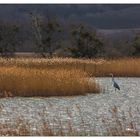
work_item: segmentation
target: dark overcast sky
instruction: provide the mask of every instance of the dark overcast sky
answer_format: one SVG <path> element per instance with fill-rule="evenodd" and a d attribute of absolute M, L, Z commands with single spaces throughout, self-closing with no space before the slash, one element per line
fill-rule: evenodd
<path fill-rule="evenodd" d="M 28 5 L 30 4 L 24 5 L 14 5 L 16 4 L 8 5 L 2 5 L 1 3 L 0 8 L 0 19 L 11 20 L 15 20 L 23 22 L 28 22 L 28 13 L 32 11 L 35 11 L 42 14 L 50 13 L 56 16 L 62 20 L 68 22 L 73 21 L 84 22 L 91 25 L 96 27 L 97 28 L 110 29 L 129 28 L 139 28 L 140 26 L 140 5 L 138 4 L 134 5 L 130 4 L 96 4 L 84 5 L 86 4 L 79 5 L 81 4 L 75 5 L 71 5 L 67 4 L 63 5 L 59 4 L 60 5 L 47 5 L 43 4 L 39 5 L 38 4 L 34 5 Z"/>

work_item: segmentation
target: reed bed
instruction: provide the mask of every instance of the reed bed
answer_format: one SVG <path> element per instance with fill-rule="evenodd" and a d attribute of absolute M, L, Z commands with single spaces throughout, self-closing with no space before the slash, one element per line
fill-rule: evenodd
<path fill-rule="evenodd" d="M 94 79 L 92 83 L 88 81 L 90 77 L 103 76 L 109 76 L 110 73 L 112 73 L 116 76 L 131 76 L 140 77 L 140 58 L 135 58 L 113 59 L 115 60 L 107 59 L 84 59 L 62 58 L 54 58 L 50 59 L 36 58 L 0 58 L 0 96 L 22 96 L 20 95 L 27 96 L 50 96 L 81 95 L 88 93 L 99 93 L 99 87 L 94 81 Z"/>
<path fill-rule="evenodd" d="M 70 69 L 72 70 L 60 69 L 45 69 L 27 68 L 13 66 L 11 67 L 1 67 L 0 70 L 0 86 L 1 96 L 51 96 L 64 96 L 79 95 L 83 95 L 87 93 L 92 93 L 99 92 L 99 89 L 97 85 L 93 82 L 92 83 L 88 81 L 88 77 L 87 73 L 80 70 Z"/>
<path fill-rule="evenodd" d="M 127 76 L 132 77 L 139 77 L 140 75 L 140 58 L 129 58 L 111 59 L 82 59 L 64 58 L 54 58 L 50 59 L 34 58 L 12 58 L 8 59 L 0 58 L 0 67 L 2 66 L 9 67 L 14 66 L 27 68 L 46 69 L 46 68 L 51 69 L 65 69 L 70 70 L 72 69 L 81 70 L 88 73 L 91 76 L 109 76 L 110 73 L 112 73 L 116 76 L 120 76 L 123 77 Z"/>
<path fill-rule="evenodd" d="M 74 69 L 72 68 L 78 69 L 85 70 L 86 66 L 89 65 L 93 67 L 98 64 L 102 64 L 105 60 L 101 59 L 94 59 L 96 60 L 88 59 L 81 59 L 65 58 L 54 58 L 50 59 L 40 58 L 10 58 L 4 59 L 6 58 L 0 58 L 0 66 L 4 66 L 9 67 L 14 66 L 28 68 L 36 68 L 41 69 L 48 68 L 53 69 L 57 68 L 68 69 Z"/>
<path fill-rule="evenodd" d="M 115 76 L 124 77 L 140 77 L 140 58 L 124 58 L 124 59 L 108 60 L 104 63 L 100 65 L 96 66 L 95 75 L 96 76 L 108 76 L 109 73 L 113 73 Z"/>

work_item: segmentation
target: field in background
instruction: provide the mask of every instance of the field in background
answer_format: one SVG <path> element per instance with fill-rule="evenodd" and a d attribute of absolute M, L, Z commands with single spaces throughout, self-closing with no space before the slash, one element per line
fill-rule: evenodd
<path fill-rule="evenodd" d="M 36 58 L 18 58 L 14 59 L 14 58 L 9 59 L 5 59 L 1 58 L 0 61 L 0 67 L 2 66 L 9 67 L 13 66 L 27 68 L 46 69 L 64 69 L 69 70 L 74 69 L 83 71 L 87 73 L 91 76 L 109 76 L 110 73 L 112 73 L 116 76 L 121 76 L 123 77 L 128 76 L 139 77 L 140 75 L 140 58 L 133 58 L 113 59 L 115 60 L 109 59 L 82 59 L 64 58 L 54 58 L 50 59 Z"/>
<path fill-rule="evenodd" d="M 140 58 L 125 58 L 123 59 L 119 58 L 121 59 L 107 60 L 103 63 L 99 65 L 96 65 L 94 72 L 92 74 L 96 76 L 108 76 L 109 73 L 113 73 L 115 76 L 122 77 L 140 77 Z M 90 71 L 88 71 L 89 70 L 91 69 L 87 68 L 88 69 L 86 70 L 90 73 Z"/>

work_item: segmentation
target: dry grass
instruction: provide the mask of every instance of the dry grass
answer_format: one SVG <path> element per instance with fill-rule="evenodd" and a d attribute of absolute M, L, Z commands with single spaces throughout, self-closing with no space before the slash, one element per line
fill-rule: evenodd
<path fill-rule="evenodd" d="M 54 58 L 50 59 L 38 58 L 10 58 L 6 59 L 4 58 L 0 58 L 0 66 L 4 66 L 9 67 L 14 66 L 28 68 L 33 68 L 42 69 L 47 68 L 54 69 L 58 68 L 67 69 L 77 69 L 86 70 L 88 65 L 91 66 L 92 66 L 92 68 L 96 65 L 102 64 L 105 60 L 99 59 L 91 60 L 93 59 L 81 59 L 65 58 Z"/>
<path fill-rule="evenodd" d="M 84 119 L 83 119 L 81 110 L 79 106 L 77 104 L 77 111 L 79 114 L 80 124 L 77 129 L 73 126 L 72 121 L 72 111 L 67 108 L 67 114 L 70 118 L 70 121 L 69 119 L 65 122 L 61 119 L 61 115 L 59 116 L 53 116 L 54 121 L 52 123 L 48 118 L 47 119 L 45 114 L 46 110 L 46 107 L 42 107 L 42 109 L 39 113 L 39 117 L 41 118 L 40 125 L 40 126 L 36 124 L 33 125 L 26 120 L 23 116 L 20 116 L 16 118 L 15 117 L 13 122 L 13 118 L 9 118 L 8 121 L 6 121 L 2 123 L 0 123 L 0 136 L 83 136 L 96 135 L 96 133 L 95 129 L 90 127 L 90 124 L 88 124 L 89 126 L 89 128 L 87 128 L 87 124 Z M 81 127 L 84 128 L 82 131 Z M 56 123 L 58 125 L 53 125 Z M 87 130 L 87 129 L 91 131 L 90 132 L 88 131 Z M 67 128 L 67 132 L 66 130 Z"/>
<path fill-rule="evenodd" d="M 66 69 L 68 70 L 73 69 L 77 69 L 82 70 L 86 72 L 92 76 L 108 76 L 110 72 L 117 76 L 134 76 L 139 77 L 140 75 L 140 58 L 131 58 L 113 59 L 115 60 L 109 59 L 82 59 L 64 58 L 55 58 L 49 59 L 31 58 L 19 58 L 15 59 L 13 58 L 9 59 L 5 59 L 1 58 L 0 61 L 0 66 L 10 67 L 13 66 L 28 68 L 44 69 L 48 68 L 49 69 Z"/>
<path fill-rule="evenodd" d="M 11 124 L 11 122 L 4 123 L 0 123 L 0 136 L 29 136 L 30 134 L 29 124 L 22 118 L 20 117 L 16 119 L 14 124 Z"/>
<path fill-rule="evenodd" d="M 26 120 L 23 116 L 20 116 L 14 119 L 10 118 L 6 121 L 2 123 L 0 123 L 0 136 L 96 136 L 100 135 L 100 133 L 105 136 L 139 136 L 139 132 L 136 125 L 133 121 L 133 116 L 131 110 L 129 110 L 130 118 L 130 120 L 126 120 L 126 118 L 122 117 L 120 118 L 118 114 L 119 114 L 118 108 L 115 105 L 110 111 L 112 116 L 108 118 L 102 117 L 102 124 L 100 124 L 101 130 L 99 131 L 95 129 L 97 128 L 92 127 L 88 121 L 83 118 L 83 114 L 81 109 L 79 105 L 75 105 L 77 106 L 77 111 L 80 123 L 77 129 L 75 127 L 72 122 L 73 116 L 72 117 L 72 112 L 68 107 L 66 112 L 70 119 L 65 122 L 62 122 L 62 119 L 59 118 L 62 116 L 53 116 L 54 121 L 52 122 L 48 119 L 44 112 L 46 110 L 45 108 L 39 112 L 39 115 L 41 119 L 40 123 L 40 127 L 36 124 L 33 125 Z M 101 132 L 104 129 L 106 131 L 105 133 Z M 58 125 L 53 125 L 56 123 Z"/>
<path fill-rule="evenodd" d="M 11 66 L 13 67 L 1 67 L 0 70 L 0 89 L 1 93 L 4 93 L 0 96 L 49 96 L 64 96 L 79 95 L 83 95 L 87 93 L 99 92 L 99 89 L 94 82 L 90 84 L 86 78 L 88 78 L 88 75 L 84 72 L 83 71 L 74 69 L 75 70 L 57 69 L 43 69 L 29 68 L 17 67 Z"/>
<path fill-rule="evenodd" d="M 115 76 L 126 77 L 124 76 L 128 77 L 126 76 L 131 77 L 140 77 L 140 58 L 125 58 L 123 59 L 109 60 L 105 61 L 106 62 L 101 64 L 101 65 L 96 66 L 95 75 L 98 76 L 108 76 L 109 73 L 113 73 Z"/>
<path fill-rule="evenodd" d="M 102 121 L 103 122 L 105 129 L 106 127 L 107 135 L 108 136 L 139 136 L 139 133 L 136 125 L 133 120 L 133 116 L 131 111 L 129 108 L 129 110 L 128 114 L 129 112 L 130 121 L 127 121 L 125 117 L 123 116 L 124 117 L 119 117 L 119 112 L 117 107 L 115 106 L 113 107 L 112 107 L 110 111 L 112 116 L 112 118 L 108 119 L 109 118 L 104 118 L 103 116 Z M 124 114 L 124 113 L 125 112 L 121 113 Z"/>
<path fill-rule="evenodd" d="M 91 92 L 99 92 L 99 86 L 94 83 L 89 83 L 87 79 L 91 76 L 109 76 L 110 73 L 112 73 L 116 76 L 133 76 L 140 77 L 140 58 L 129 58 L 113 60 L 94 59 L 83 59 L 61 58 L 46 59 L 34 58 L 10 58 L 8 59 L 0 58 L 0 90 L 2 94 L 1 96 L 13 96 L 17 95 L 22 96 L 20 95 L 27 96 L 51 96 L 51 95 L 55 96 L 72 95 L 79 95 Z"/>

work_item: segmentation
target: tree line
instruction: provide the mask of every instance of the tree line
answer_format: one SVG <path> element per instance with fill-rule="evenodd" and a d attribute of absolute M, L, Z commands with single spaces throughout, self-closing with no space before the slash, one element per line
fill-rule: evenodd
<path fill-rule="evenodd" d="M 52 57 L 56 54 L 61 57 L 63 56 L 81 58 L 105 57 L 112 57 L 135 56 L 140 56 L 140 35 L 138 34 L 134 36 L 131 40 L 129 39 L 126 40 L 122 38 L 119 42 L 115 42 L 114 45 L 112 41 L 108 40 L 94 28 L 80 23 L 70 23 L 68 27 L 63 24 L 57 20 L 58 19 L 54 17 L 49 15 L 44 16 L 31 12 L 29 15 L 30 24 L 31 30 L 29 27 L 30 33 L 30 40 L 34 45 L 33 51 L 39 54 L 43 57 Z M 1 56 L 7 57 L 8 56 L 14 56 L 14 54 L 17 50 L 16 51 L 16 46 L 18 46 L 22 45 L 24 41 L 25 41 L 23 36 L 29 36 L 28 32 L 27 34 L 23 33 L 27 31 L 25 31 L 21 33 L 21 30 L 24 30 L 22 26 L 16 23 L 10 23 L 1 21 L 0 24 L 0 52 Z M 114 47 L 117 43 L 119 47 Z"/>

